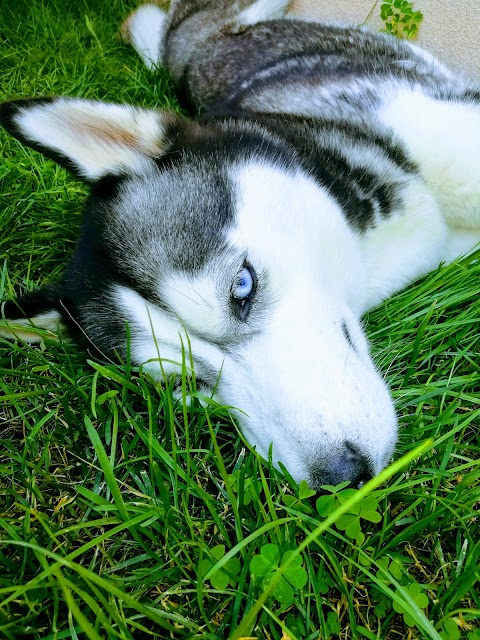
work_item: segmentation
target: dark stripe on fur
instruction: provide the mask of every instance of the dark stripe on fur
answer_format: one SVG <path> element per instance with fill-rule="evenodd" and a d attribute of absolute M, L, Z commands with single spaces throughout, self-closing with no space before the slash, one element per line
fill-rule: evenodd
<path fill-rule="evenodd" d="M 203 126 L 198 128 L 196 133 L 191 130 L 183 131 L 173 127 L 171 133 L 167 130 L 165 137 L 172 141 L 170 147 L 162 156 L 155 159 L 157 165 L 161 170 L 165 170 L 183 161 L 190 155 L 197 157 L 213 156 L 216 164 L 225 162 L 234 158 L 243 157 L 247 158 L 257 155 L 267 158 L 284 166 L 293 166 L 296 159 L 294 149 L 285 141 L 271 134 L 277 131 L 263 130 L 256 125 L 256 121 L 250 122 L 250 119 L 240 120 L 227 120 L 223 118 L 218 122 L 210 118 L 210 128 L 206 119 Z M 219 127 L 219 122 L 227 124 Z"/>
<path fill-rule="evenodd" d="M 296 20 L 274 20 L 243 27 L 232 25 L 225 12 L 224 26 L 213 32 L 203 22 L 201 17 L 194 19 L 194 11 L 190 5 L 191 19 L 177 30 L 171 28 L 167 41 L 169 63 L 174 66 L 177 55 L 182 65 L 190 64 L 186 79 L 191 94 L 200 108 L 212 107 L 216 102 L 235 96 L 239 99 L 246 93 L 256 95 L 256 91 L 278 83 L 285 87 L 291 87 L 291 77 L 321 86 L 333 84 L 345 88 L 353 78 L 365 77 L 417 83 L 429 89 L 448 84 L 448 78 L 438 65 L 425 59 L 422 54 L 407 43 L 383 34 L 377 34 L 368 30 L 324 25 Z M 182 54 L 182 40 L 194 43 L 186 60 Z M 220 20 L 221 7 L 215 12 L 215 20 Z M 175 67 L 177 81 L 180 67 Z M 276 108 L 273 99 L 272 112 Z"/>
<path fill-rule="evenodd" d="M 331 194 L 343 208 L 350 223 L 359 230 L 364 231 L 375 224 L 375 215 L 377 211 L 384 218 L 389 216 L 400 205 L 399 184 L 387 182 L 385 176 L 373 172 L 367 160 L 365 166 L 355 166 L 349 159 L 349 147 L 344 152 L 329 145 L 329 137 L 342 140 L 354 147 L 359 147 L 357 156 L 361 155 L 361 144 L 367 145 L 395 165 L 406 175 L 418 173 L 418 168 L 408 157 L 404 149 L 387 132 L 383 135 L 350 123 L 342 122 L 324 122 L 313 119 L 288 115 L 270 114 L 242 114 L 235 117 L 237 121 L 254 121 L 287 143 L 285 148 L 297 151 L 294 156 L 290 155 L 290 160 L 294 159 L 324 187 L 328 189 Z M 207 115 L 202 120 L 218 119 L 222 117 Z"/>

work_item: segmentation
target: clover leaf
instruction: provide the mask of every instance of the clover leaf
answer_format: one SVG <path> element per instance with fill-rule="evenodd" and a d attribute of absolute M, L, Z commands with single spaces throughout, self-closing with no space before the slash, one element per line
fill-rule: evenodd
<path fill-rule="evenodd" d="M 419 27 L 423 20 L 423 12 L 414 10 L 412 3 L 407 0 L 384 0 L 380 7 L 380 16 L 385 24 L 385 31 L 395 36 L 402 38 L 412 38 L 417 34 Z"/>
<path fill-rule="evenodd" d="M 238 469 L 228 476 L 229 481 L 233 491 L 239 495 L 240 503 L 245 506 L 251 503 L 253 497 L 259 494 L 262 490 L 261 486 L 256 486 L 251 478 L 244 478 L 243 483 L 243 490 L 240 495 L 242 480 L 242 471 Z"/>
<path fill-rule="evenodd" d="M 294 595 L 292 587 L 289 584 L 282 576 L 280 578 L 276 585 L 274 592 L 274 596 L 276 600 L 282 604 L 289 605 L 294 601 Z"/>
<path fill-rule="evenodd" d="M 303 561 L 301 556 L 294 551 L 286 551 L 283 555 L 281 564 L 284 565 L 293 555 L 293 560 L 288 568 L 284 570 L 284 576 L 293 587 L 300 589 L 306 585 L 308 578 L 307 571 L 302 567 Z"/>
<path fill-rule="evenodd" d="M 262 546 L 259 556 L 258 554 L 253 556 L 250 562 L 250 569 L 253 574 L 259 577 L 262 577 L 277 569 L 280 556 L 278 546 L 274 544 L 266 544 Z"/>
<path fill-rule="evenodd" d="M 240 571 L 241 567 L 240 561 L 236 558 L 231 558 L 219 569 L 214 572 L 209 578 L 211 585 L 218 590 L 225 590 L 229 585 L 233 587 L 237 582 L 236 577 Z M 207 573 L 225 554 L 225 545 L 217 545 L 210 550 L 211 558 L 205 558 L 199 563 L 198 572 L 200 578 L 203 578 Z"/>
<path fill-rule="evenodd" d="M 374 614 L 379 618 L 384 618 L 391 609 L 390 598 L 382 594 L 380 592 L 376 598 L 377 602 L 374 608 Z"/>
<path fill-rule="evenodd" d="M 461 637 L 461 633 L 455 620 L 450 618 L 451 619 L 444 620 L 442 625 L 444 629 L 440 633 L 441 638 L 445 640 L 459 640 Z"/>
<path fill-rule="evenodd" d="M 292 495 L 282 495 L 282 500 L 287 507 L 301 513 L 310 514 L 312 513 L 312 509 L 306 504 L 302 503 L 300 499 Z"/>
<path fill-rule="evenodd" d="M 336 586 L 336 582 L 332 578 L 322 567 L 319 571 L 318 576 L 314 583 L 314 590 L 322 595 L 326 595 L 330 589 Z"/>
<path fill-rule="evenodd" d="M 338 494 L 348 486 L 348 481 L 335 486 L 329 485 L 324 485 L 321 487 L 323 491 L 328 492 L 318 498 L 316 502 L 316 508 L 319 514 L 323 517 L 327 517 L 339 507 L 341 503 Z"/>
<path fill-rule="evenodd" d="M 341 625 L 336 612 L 330 611 L 327 615 L 327 627 L 329 631 L 332 635 L 338 635 L 341 630 Z"/>
<path fill-rule="evenodd" d="M 365 541 L 365 535 L 362 531 L 361 520 L 366 520 L 370 522 L 377 523 L 381 521 L 381 516 L 378 510 L 378 499 L 370 493 L 363 501 L 352 506 L 348 512 L 339 517 L 335 523 L 336 528 L 342 531 L 349 537 L 354 539 L 360 545 Z M 343 503 L 356 493 L 356 489 L 346 489 L 347 483 L 343 483 L 335 487 L 326 486 L 322 487 L 330 492 L 318 498 L 316 502 L 316 506 L 317 510 L 321 516 L 326 517 L 334 512 Z"/>
<path fill-rule="evenodd" d="M 424 609 L 428 606 L 429 602 L 428 596 L 423 591 L 418 583 L 414 582 L 408 588 L 408 593 L 418 606 L 420 609 Z M 410 627 L 415 626 L 415 621 L 404 606 L 395 599 L 393 602 L 393 607 L 396 612 L 402 614 L 406 625 Z"/>
<path fill-rule="evenodd" d="M 303 479 L 300 483 L 298 492 L 298 496 L 300 500 L 304 500 L 309 498 L 315 495 L 316 491 L 309 488 L 308 483 L 304 480 Z"/>
<path fill-rule="evenodd" d="M 402 562 L 397 559 L 391 559 L 385 556 L 377 560 L 377 565 L 380 567 L 376 574 L 376 577 L 385 584 L 390 584 L 391 580 L 381 569 L 388 571 L 395 580 L 400 581 L 405 573 L 405 569 Z"/>
<path fill-rule="evenodd" d="M 340 530 L 344 530 L 347 536 L 354 539 L 359 546 L 365 541 L 365 536 L 361 530 L 360 519 L 358 515 L 351 514 L 347 514 L 342 516 L 335 522 L 335 526 Z"/>
<path fill-rule="evenodd" d="M 285 619 L 285 623 L 288 628 L 292 632 L 298 637 L 304 637 L 307 633 L 306 625 L 300 617 L 289 612 Z"/>
<path fill-rule="evenodd" d="M 312 507 L 307 503 L 306 505 L 303 501 L 307 500 L 317 492 L 309 488 L 308 483 L 304 480 L 302 480 L 298 488 L 298 496 L 288 495 L 283 495 L 282 499 L 285 505 L 290 508 L 301 513 L 310 514 L 312 513 Z"/>
<path fill-rule="evenodd" d="M 287 569 L 283 569 L 283 574 L 278 579 L 273 595 L 278 602 L 288 605 L 292 603 L 294 599 L 294 589 L 300 589 L 304 587 L 308 579 L 307 571 L 302 566 L 303 562 L 302 557 L 294 551 L 287 551 L 283 554 L 281 564 L 280 563 L 280 551 L 277 545 L 268 543 L 261 547 L 260 553 L 253 556 L 250 562 L 250 571 L 255 576 L 262 579 L 263 585 L 267 584 L 269 580 L 287 561 L 291 562 Z"/>

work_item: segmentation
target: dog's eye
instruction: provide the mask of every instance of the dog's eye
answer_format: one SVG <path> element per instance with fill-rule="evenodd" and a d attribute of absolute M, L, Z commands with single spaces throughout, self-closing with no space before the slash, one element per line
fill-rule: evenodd
<path fill-rule="evenodd" d="M 242 300 L 248 297 L 252 293 L 253 287 L 253 276 L 249 268 L 244 267 L 237 276 L 232 288 L 232 295 L 235 299 Z"/>
<path fill-rule="evenodd" d="M 246 320 L 250 310 L 251 302 L 255 290 L 256 282 L 256 277 L 253 268 L 249 266 L 244 266 L 236 277 L 232 285 L 231 292 L 232 306 L 235 313 L 240 320 Z"/>

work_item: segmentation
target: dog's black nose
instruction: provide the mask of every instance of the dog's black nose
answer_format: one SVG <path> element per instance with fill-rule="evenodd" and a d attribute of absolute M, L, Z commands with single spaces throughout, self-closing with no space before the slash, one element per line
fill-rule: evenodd
<path fill-rule="evenodd" d="M 312 465 L 310 471 L 310 480 L 309 484 L 314 488 L 318 488 L 322 485 L 335 485 L 348 481 L 352 487 L 358 488 L 364 483 L 373 477 L 371 466 L 366 456 L 359 452 L 357 448 L 350 443 L 345 443 L 344 447 L 340 450 L 333 450 L 331 458 L 320 461 Z"/>

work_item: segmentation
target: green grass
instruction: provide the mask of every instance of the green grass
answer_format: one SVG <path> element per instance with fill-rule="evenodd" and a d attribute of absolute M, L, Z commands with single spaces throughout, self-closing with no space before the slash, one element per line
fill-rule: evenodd
<path fill-rule="evenodd" d="M 93 360 L 70 343 L 48 342 L 36 348 L 0 339 L 0 637 L 9 639 L 120 638 L 276 638 L 480 638 L 480 529 L 479 525 L 480 469 L 478 431 L 480 420 L 480 265 L 479 256 L 440 269 L 370 314 L 366 324 L 375 356 L 393 390 L 402 428 L 395 465 L 360 491 L 342 491 L 319 500 L 260 461 L 242 441 L 226 409 L 212 402 L 207 411 L 196 400 L 185 409 L 172 399 L 172 381 L 158 386 L 144 372 Z M 161 72 L 151 75 L 117 37 L 117 27 L 133 5 L 129 2 L 2 0 L 0 7 L 0 99 L 58 94 L 162 106 L 177 106 L 169 79 Z M 0 294 L 2 300 L 58 277 L 76 238 L 85 188 L 60 168 L 1 133 Z M 192 382 L 183 377 L 183 392 L 191 390 Z"/>

